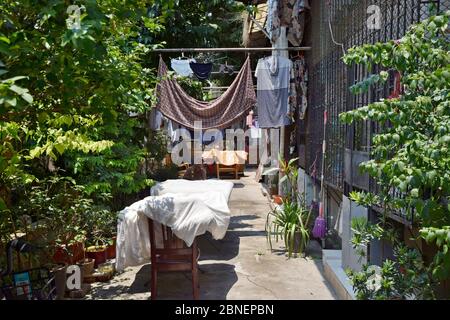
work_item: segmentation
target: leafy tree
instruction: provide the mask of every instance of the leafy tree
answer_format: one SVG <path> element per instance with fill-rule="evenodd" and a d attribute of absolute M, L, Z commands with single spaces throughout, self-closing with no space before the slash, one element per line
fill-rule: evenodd
<path fill-rule="evenodd" d="M 448 227 L 450 223 L 450 152 L 449 148 L 450 136 L 450 42 L 448 38 L 450 11 L 442 15 L 432 17 L 412 27 L 401 40 L 364 46 L 350 49 L 344 60 L 347 64 L 364 64 L 370 71 L 375 64 L 385 70 L 365 80 L 352 89 L 357 92 L 367 91 L 374 83 L 387 81 L 389 71 L 398 71 L 401 75 L 401 81 L 404 93 L 398 98 L 382 100 L 341 115 L 341 120 L 347 123 L 358 121 L 374 121 L 379 123 L 382 131 L 374 136 L 372 147 L 372 160 L 362 164 L 362 168 L 375 178 L 381 189 L 380 195 L 375 196 L 362 193 L 353 194 L 353 199 L 362 205 L 377 205 L 385 209 L 380 225 L 385 231 L 381 237 L 386 237 L 389 232 L 389 225 L 384 223 L 389 212 L 400 211 L 413 219 L 422 230 L 421 237 L 431 243 L 435 243 L 440 249 L 430 270 L 434 280 L 450 279 L 450 253 L 448 249 L 450 238 Z M 411 272 L 421 271 L 411 263 Z M 407 256 L 404 251 L 397 259 Z M 407 277 L 398 278 L 406 281 Z M 395 196 L 400 192 L 402 196 Z"/>
<path fill-rule="evenodd" d="M 138 192 L 151 184 L 144 166 L 146 159 L 154 155 L 153 149 L 159 150 L 161 141 L 156 139 L 149 143 L 145 143 L 146 132 L 143 125 L 146 112 L 150 110 L 156 78 L 154 69 L 146 68 L 143 63 L 150 48 L 137 41 L 147 14 L 148 1 L 132 0 L 120 2 L 112 0 L 95 1 L 91 0 L 69 2 L 62 0 L 43 1 L 31 0 L 20 1 L 6 0 L 0 3 L 0 208 L 1 215 L 0 226 L 4 242 L 15 229 L 20 215 L 24 213 L 17 206 L 24 190 L 29 190 L 33 186 L 45 185 L 46 177 L 54 175 L 72 176 L 77 184 L 82 184 L 84 192 L 75 195 L 82 198 L 88 195 L 98 202 L 99 193 L 108 192 L 120 200 L 126 195 Z M 68 10 L 72 4 L 80 7 L 79 25 L 73 11 Z M 151 26 L 147 26 L 148 32 L 159 32 L 162 27 L 157 21 Z M 116 201 L 110 203 L 116 210 L 124 202 Z"/>
<path fill-rule="evenodd" d="M 143 33 L 142 40 L 148 43 L 163 43 L 168 47 L 179 47 L 183 48 L 190 47 L 202 47 L 235 46 L 241 42 L 242 36 L 242 18 L 241 14 L 245 7 L 242 3 L 232 0 L 191 1 L 187 0 L 156 0 L 149 10 L 149 18 L 158 18 L 163 21 L 165 27 L 161 33 L 156 34 L 152 33 L 147 37 Z M 148 20 L 146 20 L 148 26 Z"/>
<path fill-rule="evenodd" d="M 155 101 L 155 95 L 157 56 L 149 53 L 153 47 L 208 46 L 238 44 L 240 37 L 239 3 L 228 0 L 213 1 L 143 0 L 116 1 L 112 0 L 53 0 L 49 1 L 29 0 L 2 0 L 0 7 L 0 246 L 8 240 L 12 234 L 24 226 L 20 223 L 22 214 L 29 214 L 33 220 L 50 221 L 51 214 L 45 212 L 45 208 L 57 208 L 64 217 L 64 188 L 52 188 L 51 194 L 45 193 L 55 179 L 66 179 L 74 185 L 69 188 L 77 191 L 70 194 L 72 202 L 92 207 L 103 206 L 91 215 L 98 218 L 104 214 L 104 209 L 117 210 L 132 201 L 135 194 L 151 185 L 150 172 L 166 153 L 166 142 L 162 134 L 149 131 L 146 127 L 146 116 Z M 67 228 L 83 232 L 85 227 L 79 218 Z M 25 206 L 28 200 L 37 204 L 44 212 Z M 198 83 L 188 84 L 197 94 L 201 93 Z M 102 230 L 95 230 L 94 234 L 102 234 Z"/>

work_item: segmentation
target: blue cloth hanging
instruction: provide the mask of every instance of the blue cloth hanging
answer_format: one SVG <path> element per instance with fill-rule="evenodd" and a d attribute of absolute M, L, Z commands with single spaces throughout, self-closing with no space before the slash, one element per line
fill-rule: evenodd
<path fill-rule="evenodd" d="M 190 66 L 193 72 L 197 77 L 200 80 L 205 80 L 209 79 L 210 76 L 212 71 L 213 64 L 211 63 L 200 63 L 192 62 L 191 61 Z"/>

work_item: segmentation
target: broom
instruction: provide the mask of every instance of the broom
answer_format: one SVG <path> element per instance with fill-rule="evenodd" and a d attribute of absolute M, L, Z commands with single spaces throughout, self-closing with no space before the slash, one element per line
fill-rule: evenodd
<path fill-rule="evenodd" d="M 324 129 L 323 138 L 322 157 L 322 161 L 321 184 L 320 198 L 319 211 L 319 216 L 316 218 L 313 230 L 313 236 L 316 238 L 324 239 L 326 235 L 326 231 L 327 227 L 326 225 L 326 221 L 324 217 L 324 171 L 325 167 L 326 145 L 326 132 L 327 118 L 328 114 L 326 109 L 324 112 Z"/>

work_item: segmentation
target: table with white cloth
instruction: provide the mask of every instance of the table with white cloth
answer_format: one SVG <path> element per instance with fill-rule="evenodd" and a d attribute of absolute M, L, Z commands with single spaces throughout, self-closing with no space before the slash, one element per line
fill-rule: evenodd
<path fill-rule="evenodd" d="M 238 179 L 238 175 L 241 170 L 242 172 L 248 157 L 248 153 L 244 151 L 224 150 L 211 149 L 203 152 L 202 155 L 203 160 L 207 163 L 216 163 L 217 178 L 220 179 L 220 172 L 230 172 L 234 173 L 236 179 Z"/>
<path fill-rule="evenodd" d="M 192 181 L 184 180 L 167 180 L 152 187 L 150 196 L 131 205 L 120 212 L 118 222 L 116 256 L 116 269 L 120 271 L 130 266 L 140 265 L 150 261 L 150 242 L 148 224 L 148 219 L 152 219 L 154 222 L 162 224 L 171 228 L 174 234 L 185 242 L 187 246 L 191 245 L 196 237 L 203 234 L 207 231 L 211 233 L 214 239 L 221 239 L 225 236 L 230 220 L 230 211 L 228 203 L 234 184 L 230 182 L 215 180 Z"/>

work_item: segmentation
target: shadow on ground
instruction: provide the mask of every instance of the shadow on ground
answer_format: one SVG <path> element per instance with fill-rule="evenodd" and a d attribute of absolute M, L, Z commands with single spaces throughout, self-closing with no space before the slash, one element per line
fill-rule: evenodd
<path fill-rule="evenodd" d="M 199 281 L 200 287 L 200 299 L 205 300 L 225 300 L 228 293 L 238 279 L 233 265 L 217 263 L 202 264 L 201 268 Z M 108 286 L 97 287 L 92 289 L 91 295 L 96 297 L 96 299 L 108 299 L 119 298 L 128 299 L 131 297 L 140 297 L 143 299 L 150 299 L 150 290 L 151 268 L 151 264 L 145 264 L 137 272 L 134 281 L 128 286 L 118 283 L 109 283 Z M 166 273 L 158 273 L 158 300 L 192 300 L 192 284 L 190 272 L 168 272 Z"/>
<path fill-rule="evenodd" d="M 259 217 L 255 215 L 244 215 L 240 216 L 232 216 L 229 227 L 225 237 L 221 240 L 214 240 L 209 232 L 197 238 L 200 251 L 200 261 L 208 260 L 227 261 L 237 257 L 239 253 L 241 239 L 247 237 L 265 237 L 265 231 L 259 231 L 252 229 L 252 225 L 248 223 L 244 223 L 243 221 L 249 221 L 259 219 Z"/>

